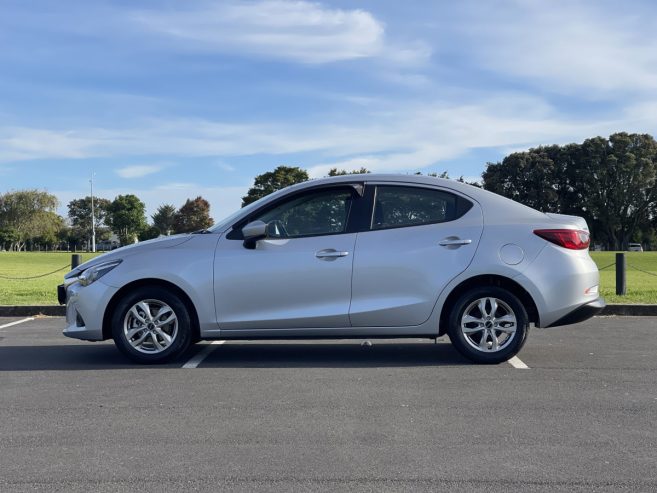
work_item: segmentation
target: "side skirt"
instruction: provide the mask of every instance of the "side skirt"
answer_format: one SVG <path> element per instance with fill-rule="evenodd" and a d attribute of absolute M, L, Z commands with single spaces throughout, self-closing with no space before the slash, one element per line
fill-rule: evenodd
<path fill-rule="evenodd" d="M 377 339 L 400 338 L 427 338 L 432 339 L 439 336 L 437 328 L 430 330 L 415 326 L 413 327 L 387 327 L 311 328 L 283 329 L 259 329 L 227 330 L 215 329 L 203 331 L 201 335 L 201 339 L 241 339 L 245 340 L 260 339 L 351 339 L 366 338 Z"/>

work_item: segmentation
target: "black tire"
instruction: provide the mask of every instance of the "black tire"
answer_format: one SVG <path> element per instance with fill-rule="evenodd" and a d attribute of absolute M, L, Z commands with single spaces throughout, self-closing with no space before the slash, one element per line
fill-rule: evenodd
<path fill-rule="evenodd" d="M 449 315 L 448 335 L 454 347 L 466 358 L 476 363 L 483 364 L 497 364 L 507 361 L 518 353 L 525 344 L 529 330 L 529 320 L 526 309 L 515 295 L 503 288 L 492 286 L 488 287 L 473 288 L 459 297 Z M 491 298 L 501 302 L 496 312 L 499 318 L 492 317 L 489 321 L 493 324 L 501 318 L 500 316 L 510 309 L 516 321 L 515 331 L 503 344 L 499 344 L 499 350 L 493 350 L 493 330 L 497 341 L 499 335 L 507 338 L 507 331 L 493 327 L 466 335 L 460 325 L 466 310 L 479 314 L 474 317 L 481 317 L 483 321 L 487 317 L 477 308 L 472 308 L 479 300 Z M 484 350 L 477 347 L 477 336 L 479 343 L 490 349 Z M 488 312 L 492 311 L 490 301 L 484 307 Z M 480 325 L 474 322 L 474 328 Z M 486 338 L 482 344 L 481 339 Z"/>
<path fill-rule="evenodd" d="M 152 287 L 141 287 L 127 294 L 117 305 L 111 319 L 112 336 L 117 347 L 121 352 L 133 361 L 140 364 L 160 364 L 170 362 L 187 350 L 193 340 L 191 319 L 187 308 L 177 295 L 160 287 L 154 286 Z M 139 351 L 129 341 L 124 329 L 124 324 L 129 311 L 137 304 L 146 300 L 150 302 L 166 304 L 173 312 L 177 320 L 175 335 L 168 347 L 158 352 L 150 353 Z"/>

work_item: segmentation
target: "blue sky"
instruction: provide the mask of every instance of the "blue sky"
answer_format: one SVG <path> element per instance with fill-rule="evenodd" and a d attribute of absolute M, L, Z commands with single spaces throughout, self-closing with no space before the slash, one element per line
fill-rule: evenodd
<path fill-rule="evenodd" d="M 497 161 L 510 152 L 542 144 L 575 142 L 621 130 L 657 134 L 657 6 L 654 2 L 562 1 L 332 1 L 320 2 L 272 0 L 100 1 L 48 1 L 0 0 L 0 192 L 23 188 L 44 188 L 56 194 L 62 203 L 87 194 L 90 172 L 96 172 L 97 194 L 111 199 L 119 193 L 137 193 L 147 204 L 149 213 L 165 201 L 180 206 L 186 198 L 201 194 L 210 200 L 216 220 L 236 209 L 255 176 L 282 164 L 305 167 L 313 177 L 323 176 L 330 167 L 365 168 L 384 172 L 447 171 L 453 176 L 479 177 L 487 161 Z"/>

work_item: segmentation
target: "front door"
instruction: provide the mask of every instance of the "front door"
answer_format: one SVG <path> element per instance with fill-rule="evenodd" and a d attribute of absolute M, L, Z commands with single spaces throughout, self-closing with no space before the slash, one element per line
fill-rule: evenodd
<path fill-rule="evenodd" d="M 351 294 L 351 281 L 356 233 L 348 233 L 347 227 L 353 204 L 358 197 L 352 187 L 339 186 L 334 188 L 313 190 L 292 196 L 249 219 L 263 221 L 269 225 L 269 237 L 257 242 L 255 249 L 246 249 L 241 240 L 224 237 L 218 245 L 215 264 L 215 295 L 218 324 L 221 330 L 254 329 L 314 328 L 349 327 L 349 309 Z"/>

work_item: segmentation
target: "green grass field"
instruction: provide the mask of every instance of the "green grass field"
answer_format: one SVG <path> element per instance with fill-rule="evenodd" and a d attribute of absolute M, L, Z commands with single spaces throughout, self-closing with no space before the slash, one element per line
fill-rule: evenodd
<path fill-rule="evenodd" d="M 68 269 L 38 279 L 26 280 L 9 280 L 4 277 L 29 277 L 44 274 L 70 265 L 71 253 L 18 253 L 0 252 L 0 305 L 56 304 L 56 286 L 62 282 L 63 276 Z M 628 267 L 627 276 L 627 295 L 623 297 L 615 296 L 615 267 L 609 267 L 601 271 L 601 293 L 609 303 L 640 303 L 657 304 L 657 252 L 628 253 L 626 255 Z M 600 269 L 615 262 L 615 252 L 590 252 Z M 82 254 L 82 261 L 90 260 L 95 254 Z M 640 272 L 633 267 L 652 273 L 650 274 Z"/>
<path fill-rule="evenodd" d="M 0 305 L 42 305 L 57 304 L 57 296 L 56 291 L 57 285 L 63 283 L 63 276 L 70 270 L 71 258 L 71 253 L 46 253 L 30 252 L 24 253 L 0 252 Z M 36 276 L 54 271 L 63 267 L 61 271 L 38 279 L 20 280 L 10 280 L 5 277 L 20 278 Z M 81 254 L 83 262 L 93 258 L 96 254 Z"/>
<path fill-rule="evenodd" d="M 605 267 L 615 263 L 615 252 L 591 252 L 592 257 L 601 270 L 600 275 L 601 294 L 605 297 L 606 303 L 643 304 L 657 304 L 657 252 L 626 252 L 627 276 L 627 296 L 615 296 L 615 265 L 607 268 Z"/>

